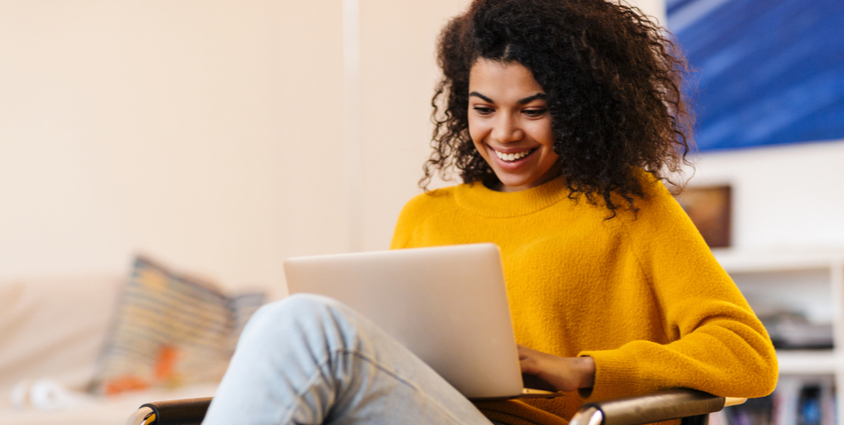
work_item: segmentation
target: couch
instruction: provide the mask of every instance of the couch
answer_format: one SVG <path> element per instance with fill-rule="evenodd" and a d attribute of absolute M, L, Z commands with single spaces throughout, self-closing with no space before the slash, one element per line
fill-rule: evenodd
<path fill-rule="evenodd" d="M 186 381 L 185 385 L 153 386 L 106 395 L 93 391 L 92 382 L 103 360 L 104 349 L 113 330 L 119 301 L 130 277 L 123 275 L 98 274 L 71 276 L 0 280 L 0 424 L 11 425 L 60 423 L 65 424 L 122 424 L 142 403 L 158 400 L 213 396 L 216 386 L 216 381 L 198 382 Z"/>

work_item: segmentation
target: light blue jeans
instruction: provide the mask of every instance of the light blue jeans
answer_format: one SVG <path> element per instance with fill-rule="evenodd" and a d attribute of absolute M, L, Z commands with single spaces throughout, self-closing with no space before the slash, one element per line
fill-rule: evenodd
<path fill-rule="evenodd" d="M 313 295 L 295 295 L 263 307 L 253 316 L 243 333 L 229 367 L 208 410 L 203 425 L 260 424 L 442 424 L 491 425 L 490 421 L 470 402 L 422 361 L 376 326 L 348 307 L 332 299 Z"/>

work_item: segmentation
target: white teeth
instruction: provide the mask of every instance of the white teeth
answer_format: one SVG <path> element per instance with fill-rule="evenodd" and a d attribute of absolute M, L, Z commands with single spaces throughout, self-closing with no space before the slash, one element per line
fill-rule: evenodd
<path fill-rule="evenodd" d="M 494 150 L 497 156 L 502 160 L 510 162 L 523 158 L 529 154 L 532 150 L 528 150 L 516 153 L 507 154 Z"/>

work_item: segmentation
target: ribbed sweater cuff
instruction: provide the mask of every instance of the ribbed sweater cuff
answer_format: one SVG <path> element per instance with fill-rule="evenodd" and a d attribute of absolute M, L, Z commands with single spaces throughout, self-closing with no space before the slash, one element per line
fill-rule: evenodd
<path fill-rule="evenodd" d="M 637 362 L 629 357 L 619 350 L 609 350 L 605 351 L 586 351 L 579 353 L 579 356 L 589 356 L 594 359 L 596 366 L 595 380 L 593 389 L 586 394 L 582 390 L 581 395 L 587 397 L 587 402 L 597 401 L 628 396 L 641 393 L 639 385 L 642 381 L 638 370 L 636 366 Z"/>

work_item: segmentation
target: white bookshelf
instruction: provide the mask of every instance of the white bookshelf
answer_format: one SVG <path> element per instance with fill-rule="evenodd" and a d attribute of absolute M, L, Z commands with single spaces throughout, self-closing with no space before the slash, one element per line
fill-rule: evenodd
<path fill-rule="evenodd" d="M 842 264 L 843 252 L 838 250 L 820 249 L 786 250 L 773 251 L 727 248 L 715 248 L 713 254 L 728 273 L 743 273 L 821 269 L 826 270 Z"/>
<path fill-rule="evenodd" d="M 841 364 L 842 359 L 836 355 L 835 350 L 779 350 L 778 355 L 777 353 L 780 372 L 782 374 L 811 375 L 836 373 Z"/>
<path fill-rule="evenodd" d="M 838 393 L 839 406 L 843 406 L 843 355 L 845 328 L 843 320 L 843 250 L 810 249 L 775 251 L 728 249 L 714 249 L 714 254 L 719 262 L 732 277 L 749 302 L 759 315 L 769 309 L 788 309 L 804 313 L 811 322 L 832 323 L 833 335 L 833 348 L 817 350 L 777 350 L 781 376 L 834 376 Z M 843 424 L 843 416 L 840 410 L 838 423 Z"/>

